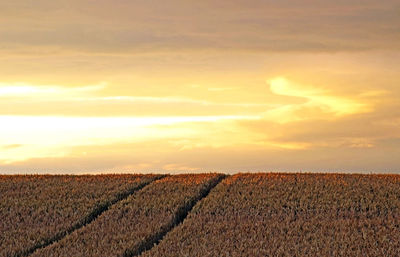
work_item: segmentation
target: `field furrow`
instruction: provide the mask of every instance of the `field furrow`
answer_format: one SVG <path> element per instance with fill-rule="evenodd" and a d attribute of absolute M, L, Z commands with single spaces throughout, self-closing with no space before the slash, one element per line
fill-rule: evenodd
<path fill-rule="evenodd" d="M 198 200 L 205 196 L 224 176 L 216 174 L 203 174 L 201 175 L 182 175 L 168 176 L 152 183 L 135 194 L 118 203 L 98 217 L 95 221 L 80 229 L 75 231 L 63 239 L 45 248 L 40 249 L 32 254 L 32 257 L 55 256 L 66 256 L 83 257 L 91 256 L 95 257 L 120 256 L 135 256 L 139 254 L 143 251 L 150 248 L 185 217 Z"/>
<path fill-rule="evenodd" d="M 76 229 L 88 223 L 114 203 L 126 197 L 160 176 L 150 175 L 110 175 L 88 176 L 47 176 L 0 176 L 0 257 L 13 257 L 26 256 L 38 249 L 50 244 Z"/>
<path fill-rule="evenodd" d="M 165 256 L 322 256 L 400 256 L 400 176 L 313 174 L 240 174 L 229 177 L 216 186 L 209 195 L 197 204 L 182 223 L 166 235 L 161 242 L 148 251 L 143 252 L 140 256 L 144 257 Z"/>

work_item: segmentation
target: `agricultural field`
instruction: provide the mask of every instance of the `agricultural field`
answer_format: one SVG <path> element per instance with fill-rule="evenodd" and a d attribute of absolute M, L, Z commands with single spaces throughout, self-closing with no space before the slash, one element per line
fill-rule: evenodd
<path fill-rule="evenodd" d="M 179 175 L 166 177 L 153 183 L 137 193 L 113 206 L 110 210 L 106 212 L 93 222 L 81 229 L 74 232 L 58 242 L 46 248 L 41 249 L 32 255 L 36 257 L 45 256 L 72 256 L 77 257 L 94 256 L 98 257 L 107 256 L 135 256 L 144 250 L 151 247 L 160 238 L 183 218 L 183 216 L 212 186 L 216 185 L 222 177 L 221 175 L 212 174 L 208 175 Z"/>
<path fill-rule="evenodd" d="M 156 246 L 141 256 L 342 256 L 400 256 L 400 176 L 340 175 L 262 174 L 253 175 L 244 174 L 229 177 L 223 181 L 202 201 L 196 206 L 182 224 L 171 232 Z"/>
<path fill-rule="evenodd" d="M 58 256 L 62 257 L 73 256 L 251 256 L 400 256 L 400 175 L 308 174 L 258 173 L 227 176 L 222 174 L 154 175 L 45 176 L 0 176 L 0 256 L 30 256 L 35 257 Z"/>
<path fill-rule="evenodd" d="M 47 245 L 89 222 L 109 206 L 160 177 L 152 175 L 147 176 L 139 175 L 102 175 L 100 176 L 0 176 L 0 256 L 26 256 L 36 249 Z"/>

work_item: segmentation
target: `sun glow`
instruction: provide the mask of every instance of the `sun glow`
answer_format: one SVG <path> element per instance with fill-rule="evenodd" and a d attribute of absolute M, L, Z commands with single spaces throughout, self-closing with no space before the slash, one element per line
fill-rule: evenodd
<path fill-rule="evenodd" d="M 4 146 L 14 145 L 19 147 L 4 147 L 0 159 L 6 162 L 19 161 L 31 158 L 62 156 L 66 154 L 68 148 L 82 146 L 89 146 L 113 144 L 127 142 L 144 142 L 154 140 L 164 140 L 179 138 L 188 138 L 187 143 L 193 144 L 190 138 L 206 133 L 204 133 L 202 124 L 217 124 L 225 121 L 244 120 L 257 120 L 258 116 L 216 116 L 184 117 L 52 117 L 44 116 L 40 117 L 36 116 L 0 116 L 0 124 L 7 124 L 4 126 L 0 127 L 0 141 Z M 213 142 L 204 141 L 203 144 L 210 144 Z M 64 153 L 60 153 L 60 149 L 64 149 Z"/>

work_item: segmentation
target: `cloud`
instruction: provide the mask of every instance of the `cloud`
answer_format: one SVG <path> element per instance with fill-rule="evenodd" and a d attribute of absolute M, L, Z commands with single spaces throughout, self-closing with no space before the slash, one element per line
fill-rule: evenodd
<path fill-rule="evenodd" d="M 42 116 L 48 116 L 111 117 L 120 117 L 133 116 L 138 117 L 153 116 L 226 116 L 224 117 L 242 116 L 255 117 L 266 108 L 270 106 L 270 104 L 238 102 L 219 102 L 195 99 L 184 97 L 165 96 L 161 97 L 152 96 L 110 95 L 105 95 L 111 87 L 107 87 L 107 83 L 103 82 L 96 85 L 90 85 L 70 87 L 55 85 L 39 85 L 24 83 L 0 83 L 0 115 L 12 115 L 29 116 L 33 115 Z"/>
<path fill-rule="evenodd" d="M 398 129 L 400 122 L 399 105 L 387 100 L 377 105 L 372 112 L 340 116 L 333 119 L 322 118 L 297 120 L 292 122 L 282 123 L 268 119 L 264 119 L 249 121 L 238 121 L 239 125 L 245 131 L 259 135 L 259 142 L 273 142 L 279 145 L 294 145 L 305 146 L 297 149 L 300 150 L 312 151 L 319 148 L 321 152 L 328 151 L 339 155 L 343 151 L 348 151 L 357 149 L 376 152 L 382 151 L 391 156 L 393 151 L 393 147 L 397 144 L 400 137 L 400 133 Z"/>
<path fill-rule="evenodd" d="M 21 145 L 23 144 L 16 144 L 14 145 L 6 145 L 3 147 L 0 146 L 0 165 L 10 165 L 16 163 L 24 162 L 30 159 L 41 158 L 62 158 L 68 156 L 68 151 L 63 147 L 43 147 L 43 145 L 37 144 L 38 145 L 27 144 Z"/>
<path fill-rule="evenodd" d="M 329 90 L 313 86 L 301 85 L 281 78 L 274 80 L 270 85 L 271 93 L 284 97 L 281 103 L 277 102 L 273 105 L 248 105 L 264 115 L 237 115 L 179 116 L 176 111 L 174 116 L 96 117 L 80 116 L 0 116 L 1 123 L 7 125 L 0 128 L 0 140 L 6 144 L 22 143 L 24 147 L 16 148 L 2 157 L 3 163 L 22 165 L 41 159 L 56 160 L 68 167 L 68 163 L 56 158 L 70 158 L 87 159 L 87 167 L 98 170 L 101 164 L 92 164 L 91 158 L 99 160 L 111 154 L 116 161 L 106 165 L 103 170 L 126 165 L 134 165 L 146 171 L 154 169 L 166 170 L 174 168 L 178 170 L 179 166 L 164 166 L 170 164 L 179 164 L 183 167 L 204 168 L 193 155 L 191 161 L 183 163 L 178 157 L 185 158 L 186 153 L 196 152 L 201 149 L 214 149 L 209 153 L 222 150 L 245 152 L 254 152 L 267 153 L 275 155 L 281 153 L 281 162 L 285 159 L 284 155 L 293 152 L 311 152 L 318 148 L 328 152 L 334 149 L 339 152 L 345 149 L 381 149 L 388 146 L 387 140 L 399 138 L 397 130 L 400 113 L 396 112 L 396 100 L 370 90 L 349 96 L 340 94 L 333 89 Z M 70 96 L 71 101 L 75 98 L 78 109 L 84 107 L 80 103 L 110 103 L 109 107 L 121 102 L 128 103 L 130 107 L 157 106 L 153 113 L 172 105 L 181 108 L 190 106 L 188 113 L 193 112 L 193 107 L 204 108 L 209 113 L 215 108 L 228 105 L 227 113 L 232 114 L 232 109 L 247 107 L 246 103 L 231 103 L 215 103 L 178 97 L 101 96 L 97 90 L 88 92 L 83 96 Z M 357 106 L 361 103 L 373 107 L 366 112 L 350 108 L 344 112 L 339 108 L 343 102 Z M 161 156 L 163 161 L 150 166 L 139 166 L 144 163 L 151 163 Z M 270 114 L 279 109 L 281 114 L 276 118 Z M 248 168 L 252 158 L 246 154 Z M 131 159 L 134 154 L 138 159 L 135 163 Z M 123 142 L 127 142 L 130 146 L 122 146 Z M 335 99 L 335 101 L 323 101 L 326 99 Z M 29 134 L 25 128 L 29 125 Z M 211 160 L 216 157 L 210 155 Z"/>
<path fill-rule="evenodd" d="M 361 97 L 353 96 L 354 97 L 337 96 L 331 93 L 315 87 L 298 85 L 282 77 L 272 79 L 268 82 L 271 92 L 275 94 L 304 99 L 304 103 L 287 104 L 282 106 L 265 112 L 264 117 L 266 119 L 280 123 L 284 123 L 310 119 L 330 119 L 342 116 L 364 113 L 373 111 L 373 106 Z M 375 94 L 362 93 L 365 95 L 373 95 Z"/>
<path fill-rule="evenodd" d="M 24 146 L 21 144 L 10 144 L 8 145 L 4 145 L 0 146 L 0 149 L 5 149 L 5 150 L 18 148 Z"/>
<path fill-rule="evenodd" d="M 68 143 L 78 143 L 71 146 L 60 144 L 61 148 L 43 147 L 43 140 L 39 140 L 34 148 L 21 147 L 10 150 L 9 158 L 17 156 L 26 158 L 7 162 L 1 161 L 0 172 L 68 172 L 72 173 L 103 172 L 121 172 L 136 171 L 168 173 L 172 171 L 185 172 L 194 168 L 196 172 L 216 171 L 225 172 L 252 171 L 299 171 L 384 172 L 399 172 L 399 153 L 400 134 L 398 128 L 400 124 L 400 107 L 396 97 L 388 99 L 385 94 L 384 100 L 370 112 L 338 116 L 333 119 L 324 118 L 326 114 L 322 113 L 323 118 L 316 119 L 304 119 L 281 124 L 269 119 L 210 122 L 191 122 L 178 125 L 161 125 L 145 130 L 143 134 L 132 132 L 141 139 L 137 141 L 125 137 L 119 142 L 102 141 L 94 145 L 86 144 L 89 137 L 84 134 L 82 139 L 69 139 Z M 56 134 L 53 139 L 51 132 L 55 130 L 50 124 L 57 124 L 64 128 L 64 123 L 56 120 L 50 123 L 49 131 L 41 131 L 51 142 L 58 138 Z M 18 134 L 1 133 L 1 135 L 14 135 L 9 144 L 15 144 L 24 134 Z M 101 126 L 95 124 L 87 129 L 90 136 L 95 135 Z M 160 136 L 156 138 L 151 138 L 141 135 L 154 135 Z M 106 119 L 107 124 L 121 125 Z M 74 124 L 66 118 L 65 124 Z M 68 133 L 58 132 L 68 135 L 72 131 L 67 127 Z M 45 126 L 46 123 L 36 120 L 36 122 Z M 21 128 L 22 133 L 24 126 L 16 126 Z M 319 93 L 325 91 L 314 90 Z M 2 157 L 6 157 L 3 150 Z M 133 132 L 132 128 L 126 127 Z"/>
<path fill-rule="evenodd" d="M 203 1 L 199 3 L 192 1 L 183 2 L 178 0 L 170 1 L 166 4 L 157 4 L 141 1 L 98 1 L 95 7 L 91 0 L 73 1 L 67 5 L 55 5 L 48 0 L 32 5 L 24 0 L 24 4 L 12 3 L 1 3 L 0 7 L 2 40 L 0 46 L 8 52 L 34 52 L 38 49 L 50 48 L 81 53 L 131 53 L 175 51 L 214 50 L 234 49 L 240 51 L 296 51 L 305 52 L 363 51 L 374 49 L 399 49 L 398 43 L 400 19 L 398 15 L 399 7 L 396 0 L 386 0 L 378 6 L 375 1 L 364 1 L 361 5 L 358 0 L 328 2 L 322 1 L 238 1 L 220 3 L 213 1 Z"/>
<path fill-rule="evenodd" d="M 55 97 L 62 98 L 83 95 L 87 93 L 99 91 L 106 87 L 107 83 L 103 82 L 96 85 L 92 85 L 77 87 L 67 87 L 55 85 L 33 85 L 26 83 L 0 83 L 0 98 L 27 98 L 29 99 L 41 97 L 43 98 L 48 97 Z"/>

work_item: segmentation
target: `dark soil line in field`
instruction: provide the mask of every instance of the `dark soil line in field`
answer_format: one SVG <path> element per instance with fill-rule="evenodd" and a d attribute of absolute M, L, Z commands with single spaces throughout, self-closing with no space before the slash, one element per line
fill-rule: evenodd
<path fill-rule="evenodd" d="M 207 197 L 211 190 L 217 186 L 221 181 L 227 177 L 226 175 L 222 175 L 213 181 L 209 187 L 202 190 L 197 196 L 193 197 L 187 205 L 180 206 L 173 219 L 170 223 L 163 227 L 159 231 L 147 238 L 147 240 L 140 244 L 135 251 L 129 250 L 129 249 L 125 252 L 124 257 L 135 257 L 140 255 L 144 252 L 149 250 L 161 242 L 162 240 L 167 234 L 184 221 L 193 208 L 198 202 Z"/>
<path fill-rule="evenodd" d="M 68 230 L 59 232 L 58 234 L 51 238 L 47 239 L 43 242 L 34 246 L 33 247 L 17 254 L 13 257 L 26 257 L 32 254 L 37 250 L 48 246 L 59 241 L 69 234 L 87 225 L 95 220 L 99 216 L 106 211 L 112 206 L 117 203 L 127 198 L 131 195 L 147 186 L 153 182 L 163 178 L 167 175 L 160 175 L 153 180 L 142 184 L 132 188 L 126 191 L 118 193 L 115 198 L 109 201 L 100 204 L 100 205 L 96 206 L 94 210 L 87 216 L 69 229 Z"/>

